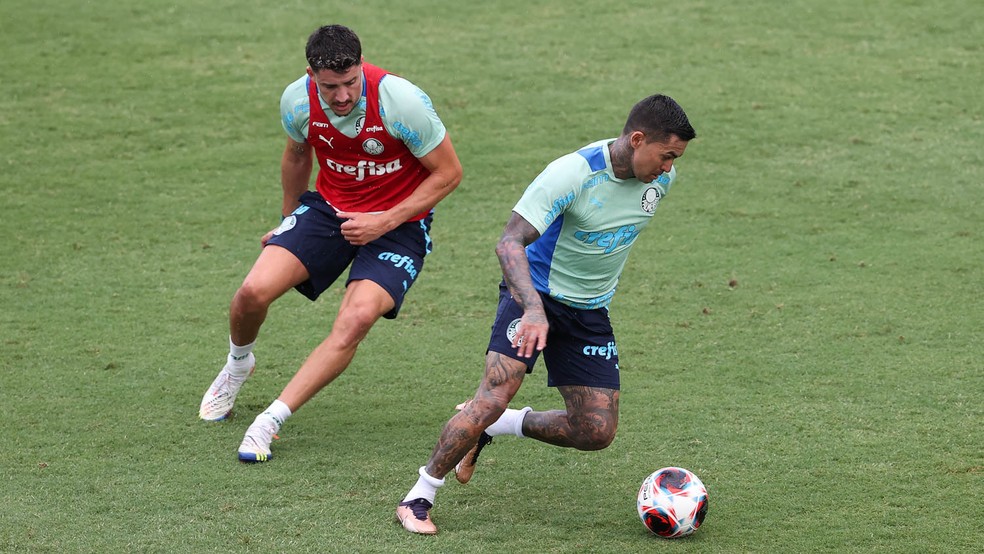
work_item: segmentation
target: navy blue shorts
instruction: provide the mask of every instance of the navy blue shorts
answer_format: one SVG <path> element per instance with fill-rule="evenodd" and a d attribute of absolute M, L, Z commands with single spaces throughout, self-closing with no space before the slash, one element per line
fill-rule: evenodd
<path fill-rule="evenodd" d="M 415 281 L 421 270 L 426 256 L 433 249 L 430 237 L 431 216 L 419 221 L 405 223 L 368 244 L 361 246 L 354 246 L 342 237 L 340 226 L 345 220 L 337 217 L 334 209 L 316 192 L 309 191 L 300 196 L 301 205 L 284 220 L 267 243 L 283 247 L 295 255 L 308 271 L 310 278 L 294 288 L 306 297 L 314 300 L 335 282 L 345 269 L 351 266 L 346 284 L 356 280 L 368 280 L 376 283 L 389 292 L 396 306 L 383 317 L 390 319 L 396 318 L 406 293 Z"/>
<path fill-rule="evenodd" d="M 575 385 L 620 390 L 620 384 L 617 348 L 607 308 L 585 310 L 572 308 L 540 293 L 550 328 L 547 337 L 547 346 L 542 352 L 548 373 L 547 384 L 551 387 Z M 532 372 L 539 353 L 534 353 L 531 358 L 520 358 L 511 344 L 523 312 L 503 282 L 500 286 L 500 295 L 496 318 L 493 324 L 488 350 L 502 354 L 527 364 L 527 374 Z"/>

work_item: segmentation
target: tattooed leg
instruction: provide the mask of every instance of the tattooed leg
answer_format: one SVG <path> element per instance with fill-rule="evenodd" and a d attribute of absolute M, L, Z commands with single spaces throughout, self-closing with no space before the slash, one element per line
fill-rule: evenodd
<path fill-rule="evenodd" d="M 610 445 L 615 436 L 618 420 L 618 406 L 619 390 L 581 386 L 563 386 L 558 388 L 566 403 L 566 411 L 529 412 L 524 420 L 523 435 L 557 446 L 570 447 L 580 450 L 600 450 Z"/>
<path fill-rule="evenodd" d="M 495 352 L 488 352 L 486 359 L 486 365 L 484 377 L 473 399 L 446 424 L 425 469 L 429 475 L 439 479 L 451 471 L 476 442 L 481 432 L 500 417 L 521 385 L 526 372 L 526 365 L 522 362 Z"/>

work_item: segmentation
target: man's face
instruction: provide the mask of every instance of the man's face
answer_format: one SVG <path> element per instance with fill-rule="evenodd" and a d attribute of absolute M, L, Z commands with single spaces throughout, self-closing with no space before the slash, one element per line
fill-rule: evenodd
<path fill-rule="evenodd" d="M 362 68 L 360 63 L 341 73 L 327 69 L 323 69 L 315 72 L 308 66 L 307 72 L 317 85 L 320 96 L 327 103 L 334 114 L 341 116 L 349 114 L 354 108 L 361 97 L 363 84 Z"/>
<path fill-rule="evenodd" d="M 637 179 L 643 182 L 651 182 L 664 173 L 670 173 L 675 159 L 683 155 L 688 143 L 675 135 L 671 135 L 665 142 L 646 142 L 646 136 L 637 130 L 629 139 L 633 147 L 632 168 Z"/>

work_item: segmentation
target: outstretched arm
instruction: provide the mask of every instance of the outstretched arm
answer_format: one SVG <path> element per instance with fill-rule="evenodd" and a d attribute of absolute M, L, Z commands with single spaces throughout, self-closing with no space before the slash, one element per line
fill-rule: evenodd
<path fill-rule="evenodd" d="M 513 212 L 496 247 L 496 254 L 500 262 L 506 284 L 510 293 L 524 311 L 516 337 L 513 341 L 513 346 L 518 348 L 518 354 L 523 357 L 530 357 L 534 352 L 534 348 L 539 352 L 545 348 L 548 328 L 547 320 L 539 293 L 534 287 L 530 273 L 529 264 L 525 248 L 539 237 L 539 232 L 519 214 Z"/>

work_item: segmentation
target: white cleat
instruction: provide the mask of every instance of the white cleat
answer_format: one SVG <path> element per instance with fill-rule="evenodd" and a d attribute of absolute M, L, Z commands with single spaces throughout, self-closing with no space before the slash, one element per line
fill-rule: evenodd
<path fill-rule="evenodd" d="M 228 417 L 232 410 L 237 395 L 242 385 L 255 369 L 255 357 L 251 352 L 247 357 L 250 365 L 250 371 L 243 377 L 234 377 L 229 370 L 229 362 L 220 372 L 204 395 L 200 405 L 199 416 L 202 420 L 211 421 L 219 421 Z"/>
<path fill-rule="evenodd" d="M 279 438 L 276 434 L 277 430 L 273 422 L 260 414 L 247 430 L 243 440 L 238 449 L 238 459 L 243 462 L 250 463 L 266 462 L 272 459 L 272 454 L 270 446 L 274 438 Z"/>

